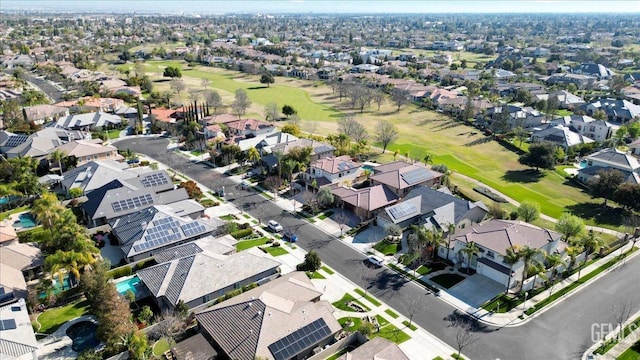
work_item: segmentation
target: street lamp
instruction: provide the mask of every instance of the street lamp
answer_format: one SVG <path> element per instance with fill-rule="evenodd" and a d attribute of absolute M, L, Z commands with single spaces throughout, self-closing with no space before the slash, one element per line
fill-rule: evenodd
<path fill-rule="evenodd" d="M 525 315 L 526 305 L 528 293 L 526 290 L 524 294 L 523 311 L 522 316 L 524 316 Z"/>

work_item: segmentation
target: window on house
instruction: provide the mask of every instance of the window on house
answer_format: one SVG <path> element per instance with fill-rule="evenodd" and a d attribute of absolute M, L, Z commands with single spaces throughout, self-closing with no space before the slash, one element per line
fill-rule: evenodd
<path fill-rule="evenodd" d="M 487 251 L 486 257 L 487 256 L 489 258 L 494 259 L 495 257 L 495 256 L 494 252 L 490 251 Z"/>

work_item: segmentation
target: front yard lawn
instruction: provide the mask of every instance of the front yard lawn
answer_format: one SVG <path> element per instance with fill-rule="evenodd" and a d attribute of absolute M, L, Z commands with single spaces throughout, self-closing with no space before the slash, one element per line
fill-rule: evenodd
<path fill-rule="evenodd" d="M 282 247 L 280 246 L 276 247 L 272 246 L 268 246 L 266 247 L 262 247 L 263 250 L 273 256 L 275 256 L 274 257 L 283 255 L 288 254 L 288 251 Z"/>
<path fill-rule="evenodd" d="M 89 310 L 89 303 L 86 299 L 82 301 L 77 301 L 61 307 L 50 309 L 42 313 L 37 318 L 37 322 L 41 325 L 37 332 L 42 333 L 51 334 L 63 324 L 70 320 L 87 314 Z"/>
<path fill-rule="evenodd" d="M 447 289 L 450 288 L 455 285 L 461 281 L 465 279 L 463 276 L 456 274 L 443 274 L 434 277 L 430 279 L 432 281 Z"/>
<path fill-rule="evenodd" d="M 346 294 L 339 300 L 331 304 L 336 308 L 344 311 L 355 312 L 356 312 L 356 310 L 348 306 L 347 303 L 351 302 L 355 303 L 361 307 L 365 312 L 371 310 L 361 302 L 348 293 L 344 293 Z"/>
<path fill-rule="evenodd" d="M 392 318 L 396 319 L 400 316 L 392 310 L 391 309 L 387 309 L 386 311 L 385 309 L 385 313 L 386 313 L 392 317 Z"/>
<path fill-rule="evenodd" d="M 346 317 L 338 319 L 339 324 L 342 326 L 345 331 L 354 331 L 358 330 L 362 322 L 362 321 L 359 317 L 355 316 L 353 317 Z M 345 327 L 346 325 L 349 321 L 353 321 L 353 325 L 349 327 Z"/>
<path fill-rule="evenodd" d="M 633 345 L 633 346 L 622 353 L 617 359 L 618 360 L 640 360 L 640 340 Z"/>
<path fill-rule="evenodd" d="M 321 269 L 330 275 L 333 275 L 334 273 L 334 271 L 333 271 L 329 268 L 325 266 L 322 266 Z"/>
<path fill-rule="evenodd" d="M 354 291 L 366 299 L 371 303 L 376 306 L 381 306 L 381 303 L 371 296 L 363 291 L 363 290 L 356 288 Z"/>
<path fill-rule="evenodd" d="M 431 272 L 431 269 L 423 265 L 420 265 L 416 270 L 417 273 L 424 276 L 425 275 Z"/>
<path fill-rule="evenodd" d="M 398 250 L 397 251 L 398 244 L 396 243 L 389 243 L 384 240 L 383 240 L 379 242 L 372 248 L 380 252 L 385 255 L 392 255 L 396 254 Z"/>
<path fill-rule="evenodd" d="M 400 344 L 412 338 L 407 334 L 399 329 L 395 325 L 390 324 L 381 328 L 379 332 L 375 332 L 370 335 L 371 338 L 377 337 L 381 337 L 396 343 L 396 344 Z"/>
<path fill-rule="evenodd" d="M 251 240 L 247 240 L 239 241 L 236 245 L 237 252 L 238 251 L 240 251 L 248 249 L 252 247 L 259 246 L 261 246 L 267 244 L 268 238 L 266 237 L 262 237 L 260 238 Z"/>

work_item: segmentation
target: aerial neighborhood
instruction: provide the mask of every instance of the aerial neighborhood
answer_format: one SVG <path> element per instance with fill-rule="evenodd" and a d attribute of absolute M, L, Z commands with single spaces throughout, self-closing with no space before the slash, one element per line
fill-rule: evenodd
<path fill-rule="evenodd" d="M 202 9 L 174 9 L 169 1 L 142 11 L 133 3 L 104 8 L 105 1 L 67 2 L 36 10 L 34 2 L 11 0 L 0 8 L 0 359 L 277 359 L 640 359 L 640 259 L 640 37 L 638 8 L 613 13 L 579 12 L 428 12 L 416 1 L 411 13 L 347 12 L 327 8 L 322 12 L 281 11 L 276 5 L 267 13 L 216 1 L 198 1 Z M 484 1 L 488 7 L 512 6 L 506 2 Z M 579 5 L 596 9 L 600 1 Z"/>

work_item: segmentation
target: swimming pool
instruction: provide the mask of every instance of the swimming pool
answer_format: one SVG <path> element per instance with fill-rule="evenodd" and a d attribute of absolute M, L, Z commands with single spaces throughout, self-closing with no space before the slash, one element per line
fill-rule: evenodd
<path fill-rule="evenodd" d="M 581 169 L 583 169 L 587 167 L 587 160 L 582 160 L 581 162 L 580 160 L 579 167 Z"/>
<path fill-rule="evenodd" d="M 117 291 L 122 295 L 125 295 L 128 291 L 132 291 L 137 299 L 140 292 L 140 288 L 142 285 L 140 280 L 137 275 L 132 277 L 115 283 Z"/>
<path fill-rule="evenodd" d="M 29 213 L 24 213 L 19 215 L 19 220 L 13 223 L 14 228 L 32 228 L 36 226 L 35 220 L 33 216 Z"/>
<path fill-rule="evenodd" d="M 63 282 L 61 283 L 56 279 L 52 280 L 53 284 L 51 290 L 53 295 L 56 295 L 72 288 L 73 284 L 72 279 L 70 279 L 69 275 L 65 275 L 63 279 Z M 47 297 L 47 293 L 42 291 L 39 295 L 39 299 L 43 299 Z"/>
<path fill-rule="evenodd" d="M 66 333 L 72 340 L 72 350 L 79 353 L 85 350 L 96 348 L 100 344 L 100 340 L 96 337 L 96 333 L 97 325 L 90 321 L 82 321 L 72 325 L 67 329 Z"/>

